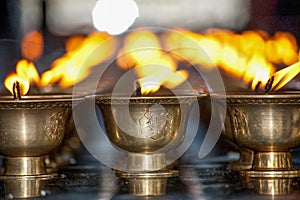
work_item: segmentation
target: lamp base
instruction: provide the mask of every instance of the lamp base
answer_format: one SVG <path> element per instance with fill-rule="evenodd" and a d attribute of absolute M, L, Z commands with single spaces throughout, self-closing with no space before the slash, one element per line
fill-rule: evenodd
<path fill-rule="evenodd" d="M 300 177 L 300 170 L 295 169 L 293 170 L 282 170 L 274 171 L 276 170 L 262 171 L 249 170 L 247 171 L 242 171 L 239 173 L 243 176 L 253 178 L 291 178 Z"/>
<path fill-rule="evenodd" d="M 248 178 L 246 182 L 247 189 L 248 188 L 249 188 L 253 189 L 256 193 L 264 195 L 285 195 L 291 193 L 293 190 L 293 178 Z"/>
<path fill-rule="evenodd" d="M 45 157 L 5 157 L 5 168 L 1 170 L 0 180 L 2 180 L 4 184 L 5 195 L 8 199 L 17 198 L 30 198 L 44 196 L 42 189 L 44 187 L 47 180 L 50 180 L 55 178 L 64 177 L 64 175 L 58 175 L 57 173 L 53 173 L 51 169 L 46 168 L 45 161 Z"/>
<path fill-rule="evenodd" d="M 128 182 L 130 195 L 131 194 L 135 196 L 157 196 L 166 194 L 167 180 L 169 178 L 178 176 L 179 172 L 176 170 L 170 170 L 168 171 L 158 171 L 150 172 L 136 173 L 116 172 L 117 176 L 121 179 L 126 179 Z"/>

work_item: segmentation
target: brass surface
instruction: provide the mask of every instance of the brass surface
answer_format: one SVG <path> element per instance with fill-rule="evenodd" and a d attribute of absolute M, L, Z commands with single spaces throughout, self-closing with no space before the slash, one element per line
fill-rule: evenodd
<path fill-rule="evenodd" d="M 45 184 L 45 180 L 43 180 L 32 178 L 28 178 L 30 179 L 10 179 L 4 180 L 4 183 L 5 195 L 8 199 L 17 198 L 30 198 L 42 196 L 41 192 L 42 190 L 42 188 Z"/>
<path fill-rule="evenodd" d="M 264 170 L 266 171 L 260 170 L 250 170 L 240 171 L 240 173 L 242 176 L 254 178 L 290 178 L 299 177 L 299 175 L 300 171 L 295 169 L 291 170 Z"/>
<path fill-rule="evenodd" d="M 167 165 L 166 160 L 166 152 L 179 146 L 184 138 L 189 114 L 193 103 L 197 103 L 197 98 L 193 96 L 185 96 L 179 97 L 173 96 L 151 97 L 134 97 L 129 99 L 120 97 L 104 97 L 98 96 L 95 101 L 102 111 L 105 126 L 108 137 L 114 146 L 128 152 L 128 159 L 127 164 L 129 172 L 117 172 L 117 177 L 128 180 L 129 193 L 135 196 L 153 196 L 164 195 L 166 191 L 167 179 L 170 177 L 178 176 L 178 171 L 170 170 L 163 171 Z M 120 124 L 129 126 L 124 130 L 118 126 Z M 135 125 L 131 126 L 128 120 L 132 120 Z M 126 110 L 129 106 L 129 116 Z M 116 121 L 115 116 L 121 121 Z"/>
<path fill-rule="evenodd" d="M 224 134 L 235 143 L 241 147 L 250 149 L 255 151 L 254 156 L 254 160 L 251 171 L 243 173 L 255 177 L 267 177 L 270 173 L 276 177 L 280 177 L 282 173 L 290 177 L 300 176 L 299 171 L 295 170 L 291 163 L 291 158 L 289 151 L 296 147 L 300 146 L 300 94 L 296 94 L 286 93 L 288 94 L 260 95 L 227 95 L 227 116 L 225 122 L 225 129 L 233 131 L 224 131 Z"/>
<path fill-rule="evenodd" d="M 252 168 L 254 153 L 252 150 L 244 148 L 239 148 L 239 150 L 238 150 L 240 154 L 239 160 L 231 163 L 226 167 L 230 170 L 239 171 L 244 170 L 248 170 Z"/>
<path fill-rule="evenodd" d="M 0 179 L 3 181 L 4 185 L 5 196 L 9 199 L 16 198 L 31 198 L 46 195 L 42 190 L 43 187 L 47 181 L 48 180 L 56 178 L 62 178 L 66 177 L 62 175 L 58 175 L 57 173 L 52 173 L 51 170 L 47 170 L 47 174 L 35 175 L 6 175 L 0 176 Z"/>
<path fill-rule="evenodd" d="M 291 156 L 290 152 L 255 152 L 255 154 L 253 164 L 253 170 L 292 170 L 293 168 L 291 161 Z"/>
<path fill-rule="evenodd" d="M 162 148 L 169 144 L 172 141 L 170 148 L 176 148 L 182 141 L 184 136 L 191 104 L 195 101 L 195 97 L 134 97 L 129 100 L 125 98 L 98 97 L 97 96 L 96 101 L 102 112 L 108 136 L 111 142 L 117 147 L 129 152 L 138 153 L 148 153 L 153 152 Z M 129 104 L 129 111 L 132 121 L 139 126 L 127 128 L 127 133 L 120 128 L 114 118 L 115 115 L 121 120 L 118 124 L 126 124 L 129 120 L 126 112 L 124 112 L 127 108 Z"/>
<path fill-rule="evenodd" d="M 227 143 L 236 151 L 238 151 L 240 154 L 239 160 L 231 163 L 226 167 L 230 170 L 238 171 L 251 169 L 252 167 L 254 155 L 254 151 L 250 149 L 243 147 L 240 146 L 234 142 L 233 133 L 234 130 L 232 125 L 231 124 L 230 117 L 226 117 L 225 120 L 225 126 L 223 127 L 222 134 L 225 141 Z"/>
<path fill-rule="evenodd" d="M 273 195 L 271 196 L 278 195 L 285 195 L 290 193 L 293 192 L 293 179 L 291 178 L 287 178 L 281 177 L 283 178 L 250 178 L 247 183 L 248 187 L 254 189 L 255 192 L 259 194 L 266 195 Z"/>
<path fill-rule="evenodd" d="M 71 110 L 72 102 L 72 97 L 69 95 L 40 95 L 36 96 L 26 96 L 22 97 L 22 100 L 14 100 L 10 97 L 0 96 L 0 154 L 4 155 L 6 158 L 4 174 L 9 176 L 13 175 L 28 176 L 39 175 L 47 173 L 45 165 L 44 156 L 55 150 L 61 143 L 63 139 L 67 120 Z"/>
<path fill-rule="evenodd" d="M 167 179 L 171 177 L 175 177 L 178 176 L 178 171 L 174 170 L 170 170 L 168 171 L 160 171 L 141 173 L 131 173 L 117 172 L 117 176 L 120 178 L 126 179 L 128 181 L 128 185 L 129 193 L 135 196 L 157 196 L 166 194 L 167 183 Z"/>
<path fill-rule="evenodd" d="M 129 99 L 124 97 L 113 97 L 115 98 L 98 96 L 95 101 L 102 111 L 106 132 L 112 144 L 121 149 L 128 152 L 128 170 L 133 172 L 150 171 L 157 170 L 166 166 L 166 162 L 165 153 L 170 150 L 175 148 L 180 145 L 184 138 L 188 117 L 192 104 L 197 102 L 197 98 L 194 96 L 183 96 L 179 97 L 173 96 L 151 97 L 133 97 Z M 129 120 L 132 120 L 135 125 L 135 127 L 129 125 L 125 131 L 118 126 L 118 124 L 127 125 Z M 114 116 L 118 116 L 119 121 L 114 120 Z M 129 108 L 129 117 L 125 110 Z"/>
<path fill-rule="evenodd" d="M 155 179 L 151 179 L 145 178 L 147 179 L 128 179 L 129 186 L 129 190 L 130 194 L 132 194 L 136 196 L 155 196 L 164 195 L 166 192 L 167 179 L 166 178 L 158 179 L 160 178 Z"/>
<path fill-rule="evenodd" d="M 159 169 L 163 168 L 167 165 L 166 162 L 165 154 L 152 154 L 151 156 L 147 154 L 142 154 L 128 153 L 128 168 L 131 169 L 129 170 L 134 172 L 141 171 L 153 171 L 153 169 Z"/>
<path fill-rule="evenodd" d="M 42 155 L 41 157 L 7 157 L 5 158 L 5 162 L 4 175 L 10 175 L 8 176 L 14 175 L 12 176 L 19 175 L 27 175 L 25 176 L 33 175 L 38 175 L 45 174 L 47 173 L 45 163 L 45 159 Z"/>

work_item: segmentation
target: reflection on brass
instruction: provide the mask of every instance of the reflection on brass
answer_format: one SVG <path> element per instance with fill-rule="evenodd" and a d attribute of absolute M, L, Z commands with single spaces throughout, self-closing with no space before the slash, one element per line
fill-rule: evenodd
<path fill-rule="evenodd" d="M 101 109 L 108 137 L 113 145 L 128 152 L 127 166 L 129 172 L 119 172 L 118 177 L 127 179 L 129 184 L 129 192 L 134 195 L 138 196 L 161 195 L 165 193 L 166 183 L 168 177 L 178 176 L 178 172 L 165 168 L 167 164 L 166 152 L 179 146 L 184 139 L 185 131 L 190 110 L 193 103 L 198 101 L 195 96 L 183 96 L 179 97 L 173 96 L 151 97 L 134 97 L 130 98 L 120 97 L 104 97 L 98 96 L 95 101 Z M 129 123 L 131 119 L 133 123 Z"/>
<path fill-rule="evenodd" d="M 291 178 L 251 178 L 249 181 L 248 185 L 250 185 L 250 187 L 254 189 L 254 191 L 258 193 L 258 194 L 269 195 L 283 195 L 291 193 L 293 190 L 292 183 L 293 185 L 293 179 Z"/>
<path fill-rule="evenodd" d="M 16 175 L 21 175 L 19 176 L 26 175 L 37 175 L 46 174 L 45 160 L 44 157 L 40 156 L 42 157 L 7 157 L 5 160 L 5 166 L 4 175 L 9 175 L 7 176 Z"/>
<path fill-rule="evenodd" d="M 230 117 L 226 117 L 225 120 L 225 124 L 226 124 L 223 128 L 222 134 L 223 134 L 225 141 L 231 145 L 234 149 L 240 153 L 240 157 L 238 161 L 235 161 L 229 164 L 227 167 L 230 170 L 238 171 L 247 170 L 252 168 L 253 158 L 254 158 L 254 154 L 253 150 L 247 149 L 249 148 L 242 147 L 234 143 L 233 132 L 234 130 L 230 120 L 232 119 Z"/>
<path fill-rule="evenodd" d="M 57 171 L 60 167 L 66 166 L 71 164 L 75 164 L 77 162 L 76 158 L 76 154 L 79 149 L 81 145 L 80 139 L 76 131 L 75 124 L 74 125 L 73 115 L 70 115 L 67 121 L 66 129 L 64 138 L 60 147 L 55 151 L 50 154 L 47 155 L 45 159 L 46 161 L 46 165 L 47 167 Z"/>
<path fill-rule="evenodd" d="M 177 147 L 182 141 L 184 136 L 190 108 L 193 101 L 195 101 L 195 97 L 175 97 L 134 97 L 130 99 L 123 98 L 97 97 L 96 102 L 102 111 L 105 125 L 110 141 L 116 146 L 126 151 L 134 153 L 149 153 L 160 149 L 169 144 L 171 149 Z M 129 120 L 132 120 L 136 126 L 130 128 Z M 119 126 L 121 124 L 127 129 L 124 132 Z M 129 117 L 126 111 L 129 105 Z M 114 115 L 118 118 L 118 122 L 114 119 Z"/>
<path fill-rule="evenodd" d="M 292 170 L 293 168 L 291 161 L 291 153 L 289 152 L 256 152 L 255 154 L 255 158 L 253 164 L 253 169 L 256 170 L 274 170 L 272 169 L 279 170 Z"/>
<path fill-rule="evenodd" d="M 10 199 L 15 198 L 28 198 L 37 197 L 42 195 L 41 192 L 42 188 L 45 184 L 45 180 L 36 179 L 32 178 L 26 179 L 17 179 L 19 178 L 11 179 L 4 180 L 5 196 Z"/>
<path fill-rule="evenodd" d="M 252 168 L 253 158 L 254 156 L 254 152 L 252 150 L 244 148 L 240 148 L 239 150 L 240 156 L 239 160 L 231 163 L 231 164 L 228 165 L 228 169 L 232 170 L 237 171 L 247 170 Z"/>
<path fill-rule="evenodd" d="M 128 168 L 129 170 L 134 172 L 143 171 L 153 171 L 153 169 L 160 169 L 165 167 L 166 165 L 166 161 L 165 154 L 161 153 L 162 154 L 152 154 L 151 156 L 147 154 L 142 154 L 128 153 Z"/>
<path fill-rule="evenodd" d="M 8 190 L 21 186 L 24 188 L 19 191 L 15 191 L 14 196 L 28 197 L 32 194 L 34 196 L 38 196 L 36 191 L 28 189 L 28 194 L 26 194 L 25 188 L 27 187 L 40 188 L 35 184 L 40 184 L 38 180 L 53 178 L 53 174 L 47 172 L 45 162 L 45 156 L 56 149 L 61 143 L 65 134 L 66 121 L 71 110 L 72 102 L 72 97 L 69 95 L 40 95 L 38 96 L 26 96 L 22 97 L 22 100 L 14 100 L 10 97 L 0 96 L 0 153 L 5 156 L 5 167 L 3 175 L 0 178 L 5 180 Z M 19 181 L 14 181 L 16 179 Z"/>
<path fill-rule="evenodd" d="M 273 177 L 273 178 L 285 176 L 286 177 L 295 177 L 300 176 L 299 171 L 293 168 L 289 151 L 296 147 L 300 146 L 300 94 L 293 94 L 287 93 L 285 94 L 263 95 L 227 95 L 227 118 L 225 122 L 225 130 L 228 126 L 232 131 L 225 131 L 224 134 L 232 134 L 227 136 L 227 137 L 241 147 L 251 149 L 255 151 L 253 164 L 251 170 L 242 172 L 242 174 L 252 177 Z"/>
<path fill-rule="evenodd" d="M 117 175 L 119 178 L 128 180 L 128 185 L 130 194 L 137 196 L 157 196 L 166 194 L 167 183 L 167 179 L 171 177 L 175 177 L 178 176 L 178 171 L 174 170 L 171 170 L 167 171 L 160 171 L 141 173 L 129 173 L 117 172 Z"/>

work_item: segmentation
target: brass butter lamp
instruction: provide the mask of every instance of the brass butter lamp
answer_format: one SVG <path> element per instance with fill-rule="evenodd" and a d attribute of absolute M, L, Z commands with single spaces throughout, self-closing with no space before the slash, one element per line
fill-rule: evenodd
<path fill-rule="evenodd" d="M 23 198 L 41 196 L 41 188 L 43 180 L 50 180 L 58 175 L 51 172 L 46 168 L 45 157 L 59 147 L 64 137 L 66 123 L 71 110 L 72 102 L 72 95 L 43 95 L 29 96 L 23 96 L 22 99 L 14 99 L 10 96 L 0 96 L 0 153 L 5 156 L 5 164 L 3 172 L 0 178 L 5 181 L 6 189 L 6 193 L 11 195 L 15 198 Z"/>

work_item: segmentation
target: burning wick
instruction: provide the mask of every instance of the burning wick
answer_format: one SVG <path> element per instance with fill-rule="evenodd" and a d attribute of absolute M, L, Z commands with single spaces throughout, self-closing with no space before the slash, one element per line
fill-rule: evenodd
<path fill-rule="evenodd" d="M 135 81 L 134 84 L 135 92 L 137 97 L 141 97 L 142 96 L 140 83 L 137 81 Z"/>
<path fill-rule="evenodd" d="M 255 87 L 255 92 L 257 93 L 259 91 L 261 83 L 261 81 L 259 81 Z"/>
<path fill-rule="evenodd" d="M 18 81 L 17 81 L 13 83 L 13 92 L 14 100 L 19 99 L 17 100 L 21 100 L 21 90 L 20 85 Z"/>
<path fill-rule="evenodd" d="M 269 92 L 271 91 L 274 80 L 274 76 L 272 76 L 267 82 L 267 84 L 265 86 L 265 94 L 267 93 L 271 93 Z"/>

